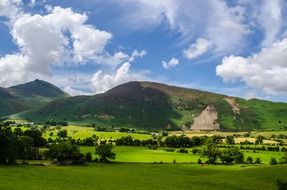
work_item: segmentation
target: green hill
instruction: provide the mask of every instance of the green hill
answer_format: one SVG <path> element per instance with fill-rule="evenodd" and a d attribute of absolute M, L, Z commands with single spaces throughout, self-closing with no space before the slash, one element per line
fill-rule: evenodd
<path fill-rule="evenodd" d="M 37 108 L 53 100 L 70 96 L 64 92 L 57 87 L 47 82 L 37 79 L 37 80 L 8 88 L 0 88 L 0 115 L 1 117 L 27 110 Z"/>
<path fill-rule="evenodd" d="M 127 127 L 145 129 L 158 129 L 173 130 L 183 128 L 190 129 L 193 123 L 195 118 L 199 116 L 203 110 L 210 106 L 214 107 L 218 118 L 213 121 L 219 124 L 221 130 L 239 130 L 237 131 L 248 130 L 286 129 L 287 123 L 287 104 L 283 103 L 277 103 L 260 100 L 246 100 L 198 90 L 183 88 L 150 82 L 130 82 L 111 89 L 105 93 L 93 96 L 80 96 L 64 98 L 53 101 L 42 107 L 36 110 L 24 113 L 21 116 L 26 119 L 42 122 L 49 120 L 67 120 L 70 122 L 90 124 L 94 123 L 97 126 L 109 127 L 113 126 L 118 127 Z M 210 119 L 206 115 L 200 119 L 204 121 Z"/>

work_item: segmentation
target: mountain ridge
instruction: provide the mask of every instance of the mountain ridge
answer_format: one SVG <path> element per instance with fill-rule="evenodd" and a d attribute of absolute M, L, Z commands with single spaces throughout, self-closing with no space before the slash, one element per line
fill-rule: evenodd
<path fill-rule="evenodd" d="M 159 83 L 144 81 L 132 81 L 115 87 L 101 94 L 90 96 L 79 96 L 62 98 L 48 103 L 38 109 L 22 115 L 24 118 L 42 122 L 49 120 L 67 120 L 71 122 L 80 123 L 93 124 L 97 126 L 110 127 L 125 127 L 147 129 L 153 129 L 176 130 L 184 128 L 191 129 L 195 118 L 199 116 L 201 112 L 209 106 L 213 106 L 218 114 L 218 118 L 213 120 L 220 125 L 220 130 L 232 130 L 237 131 L 246 130 L 285 129 L 287 125 L 286 114 L 287 116 L 287 104 L 254 99 L 250 100 L 246 100 L 236 97 L 231 97 L 240 110 L 240 112 L 235 112 L 234 107 L 225 98 L 230 97 L 225 95 L 193 89 L 183 88 Z"/>
<path fill-rule="evenodd" d="M 47 82 L 42 80 L 36 79 L 36 80 L 10 87 L 6 88 L 0 87 L 0 117 L 9 115 L 36 108 L 56 99 L 65 97 L 69 97 L 69 95 L 57 87 Z"/>

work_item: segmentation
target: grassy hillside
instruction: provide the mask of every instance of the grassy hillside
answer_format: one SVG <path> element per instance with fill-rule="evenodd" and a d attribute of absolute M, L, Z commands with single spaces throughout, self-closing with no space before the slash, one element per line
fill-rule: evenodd
<path fill-rule="evenodd" d="M 77 167 L 69 166 L 63 167 L 49 166 L 45 167 L 29 166 L 0 166 L 0 189 L 19 190 L 17 189 L 34 190 L 42 189 L 49 190 L 58 190 L 67 189 L 72 190 L 87 189 L 94 190 L 98 189 L 111 190 L 117 189 L 134 190 L 156 190 L 160 189 L 171 190 L 220 190 L 224 189 L 229 190 L 256 190 L 261 189 L 268 190 L 272 190 L 276 189 L 276 179 L 286 180 L 287 176 L 287 167 L 282 165 L 271 167 L 265 166 L 242 168 L 239 166 L 209 166 L 174 164 L 107 164 L 93 164 L 89 166 Z"/>
<path fill-rule="evenodd" d="M 50 102 L 45 106 L 34 111 L 22 114 L 22 118 L 38 121 L 46 121 L 51 119 L 58 120 L 66 120 L 77 123 L 94 123 L 98 126 L 128 127 L 146 129 L 159 129 L 170 130 L 182 128 L 190 128 L 195 118 L 209 105 L 213 105 L 218 113 L 218 121 L 222 130 L 234 130 L 243 131 L 250 130 L 283 129 L 287 123 L 287 104 L 283 103 L 276 103 L 259 100 L 245 100 L 238 98 L 233 98 L 240 110 L 239 113 L 234 112 L 231 104 L 225 100 L 226 96 L 208 92 L 190 89 L 149 82 L 131 82 L 118 86 L 103 94 L 92 96 L 81 96 L 65 98 Z"/>
<path fill-rule="evenodd" d="M 5 116 L 34 108 L 39 107 L 53 100 L 70 96 L 53 85 L 44 81 L 38 80 L 19 85 L 8 88 L 0 88 L 0 117 Z"/>

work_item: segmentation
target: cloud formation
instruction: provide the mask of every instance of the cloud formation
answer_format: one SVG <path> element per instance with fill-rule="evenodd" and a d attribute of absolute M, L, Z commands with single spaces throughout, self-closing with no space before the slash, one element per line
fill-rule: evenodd
<path fill-rule="evenodd" d="M 0 86 L 8 86 L 17 84 L 42 75 L 52 75 L 51 66 L 62 66 L 66 64 L 82 64 L 103 53 L 106 45 L 113 36 L 109 32 L 98 30 L 93 26 L 85 24 L 88 18 L 86 14 L 75 13 L 72 9 L 68 8 L 54 7 L 45 15 L 41 15 L 37 14 L 33 15 L 21 13 L 17 16 L 9 17 L 10 21 L 11 34 L 19 48 L 19 53 L 11 54 L 6 55 L 0 59 L 0 73 L 1 75 Z M 16 6 L 14 3 L 10 6 Z M 68 33 L 71 35 L 66 35 Z"/>
<path fill-rule="evenodd" d="M 216 67 L 216 71 L 217 75 L 222 77 L 225 82 L 229 82 L 240 81 L 245 82 L 247 86 L 259 89 L 267 93 L 272 95 L 283 94 L 287 94 L 287 61 L 287 38 L 275 43 L 269 48 L 264 48 L 258 53 L 248 57 L 234 56 L 232 55 L 224 58 L 221 64 Z"/>
<path fill-rule="evenodd" d="M 165 69 L 169 69 L 175 67 L 179 64 L 179 60 L 173 57 L 173 58 L 168 61 L 169 62 L 163 61 L 162 60 L 162 65 Z"/>
<path fill-rule="evenodd" d="M 147 77 L 145 73 L 137 73 L 133 72 L 130 70 L 131 64 L 127 62 L 123 64 L 114 72 L 110 73 L 105 73 L 104 71 L 100 70 L 94 74 L 91 80 L 91 85 L 93 89 L 94 93 L 96 93 L 96 94 L 105 92 L 110 89 L 120 84 L 122 84 L 131 81 L 145 80 Z"/>
<path fill-rule="evenodd" d="M 212 48 L 212 42 L 211 42 L 206 39 L 201 38 L 197 39 L 195 43 L 190 45 L 188 49 L 183 50 L 183 53 L 186 58 L 191 60 L 192 59 L 196 58 L 196 57 L 200 56 L 208 51 Z"/>

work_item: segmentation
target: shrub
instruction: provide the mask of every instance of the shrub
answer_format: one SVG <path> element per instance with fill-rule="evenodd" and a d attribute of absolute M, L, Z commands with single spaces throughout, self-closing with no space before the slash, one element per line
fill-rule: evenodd
<path fill-rule="evenodd" d="M 163 150 L 166 150 L 164 151 L 171 152 L 175 152 L 175 149 L 171 148 L 167 148 Z"/>
<path fill-rule="evenodd" d="M 89 152 L 85 154 L 85 158 L 87 162 L 91 162 L 92 160 L 92 154 Z"/>
<path fill-rule="evenodd" d="M 257 157 L 254 163 L 257 164 L 261 164 L 261 160 L 258 156 L 258 159 Z"/>
<path fill-rule="evenodd" d="M 62 138 L 66 138 L 67 136 L 67 130 L 65 129 L 58 131 L 57 136 Z"/>
<path fill-rule="evenodd" d="M 278 188 L 278 190 L 286 190 L 287 188 L 287 181 L 282 181 L 278 179 L 277 178 L 277 183 L 276 184 Z"/>
<path fill-rule="evenodd" d="M 98 145 L 100 146 L 96 147 L 96 154 L 99 155 L 101 163 L 102 162 L 106 162 L 110 161 L 107 159 L 115 159 L 115 154 L 116 153 L 112 152 L 113 147 L 112 144 L 101 144 L 103 145 Z"/>
<path fill-rule="evenodd" d="M 244 154 L 238 150 L 240 149 L 236 147 L 232 148 L 230 148 L 223 150 L 219 156 L 221 161 L 222 161 L 222 163 L 230 164 L 231 163 L 235 161 L 237 163 L 242 163 L 244 159 Z"/>
<path fill-rule="evenodd" d="M 48 158 L 55 159 L 58 164 L 65 164 L 69 162 L 67 161 L 72 161 L 72 163 L 78 164 L 82 163 L 84 156 L 80 151 L 79 147 L 70 143 L 71 142 L 63 142 L 65 143 L 53 144 L 51 145 L 46 153 L 46 155 Z"/>
<path fill-rule="evenodd" d="M 202 160 L 200 159 L 198 159 L 198 164 L 202 164 Z"/>
<path fill-rule="evenodd" d="M 229 144 L 235 144 L 235 141 L 234 136 L 226 136 L 226 143 Z"/>
<path fill-rule="evenodd" d="M 253 158 L 249 156 L 246 161 L 248 164 L 253 164 Z"/>
<path fill-rule="evenodd" d="M 203 158 L 207 158 L 207 162 L 210 163 L 215 163 L 215 162 L 220 154 L 220 151 L 218 147 L 217 148 L 217 144 L 210 141 L 204 146 L 203 147 L 201 151 L 201 155 Z"/>
<path fill-rule="evenodd" d="M 187 155 L 188 151 L 189 150 L 182 148 L 181 148 L 176 152 L 182 153 L 186 153 Z"/>
<path fill-rule="evenodd" d="M 193 149 L 192 150 L 192 154 L 196 154 L 200 153 L 200 149 L 195 148 Z"/>
<path fill-rule="evenodd" d="M 271 158 L 269 164 L 272 165 L 277 165 L 278 163 L 276 159 L 275 158 Z"/>

